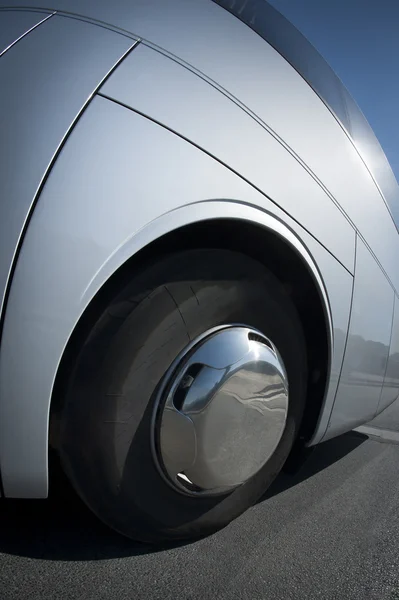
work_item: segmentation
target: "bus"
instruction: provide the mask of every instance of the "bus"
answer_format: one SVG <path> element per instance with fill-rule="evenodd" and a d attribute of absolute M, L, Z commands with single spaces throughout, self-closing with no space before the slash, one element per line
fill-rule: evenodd
<path fill-rule="evenodd" d="M 0 122 L 0 309 L 0 452 L 1 496 L 9 498 L 47 498 L 49 486 L 49 453 L 54 451 L 74 489 L 101 520 L 124 535 L 140 541 L 155 543 L 203 537 L 221 528 L 257 502 L 286 463 L 313 446 L 370 421 L 397 398 L 399 390 L 399 188 L 391 168 L 370 126 L 340 80 L 308 41 L 265 0 L 85 0 L 0 0 Z"/>

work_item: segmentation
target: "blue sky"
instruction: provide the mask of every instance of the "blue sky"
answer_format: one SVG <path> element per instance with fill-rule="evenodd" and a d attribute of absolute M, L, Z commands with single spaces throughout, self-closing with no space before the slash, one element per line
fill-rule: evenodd
<path fill-rule="evenodd" d="M 399 0 L 267 0 L 288 18 L 308 39 L 317 48 L 344 83 L 364 113 L 378 138 L 399 181 Z"/>

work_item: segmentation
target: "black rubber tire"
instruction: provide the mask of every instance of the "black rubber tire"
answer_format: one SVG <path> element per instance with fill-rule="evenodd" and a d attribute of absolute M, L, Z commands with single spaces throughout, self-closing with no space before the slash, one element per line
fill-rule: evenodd
<path fill-rule="evenodd" d="M 295 308 L 281 284 L 259 263 L 239 253 L 217 249 L 189 250 L 168 256 L 142 270 L 110 304 L 93 328 L 78 357 L 67 388 L 62 406 L 59 445 L 62 464 L 77 492 L 102 521 L 126 536 L 145 542 L 160 542 L 202 537 L 222 528 L 256 502 L 266 490 L 283 466 L 298 432 L 305 405 L 307 371 L 304 335 Z M 177 492 L 162 479 L 153 461 L 150 443 L 150 426 L 156 389 L 169 366 L 189 341 L 212 327 L 229 323 L 241 323 L 259 329 L 273 341 L 282 356 L 289 378 L 289 410 L 285 431 L 273 456 L 257 474 L 232 492 L 223 496 L 194 498 Z"/>

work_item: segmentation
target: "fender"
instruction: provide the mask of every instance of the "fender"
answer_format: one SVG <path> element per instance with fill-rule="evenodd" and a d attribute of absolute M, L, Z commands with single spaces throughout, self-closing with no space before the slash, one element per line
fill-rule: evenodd
<path fill-rule="evenodd" d="M 102 144 L 97 115 L 91 120 L 92 103 L 68 140 L 49 176 L 29 224 L 14 273 L 5 317 L 0 357 L 0 462 L 5 496 L 46 498 L 48 487 L 48 424 L 53 386 L 64 351 L 78 321 L 91 301 L 113 273 L 131 257 L 164 234 L 180 227 L 208 219 L 235 219 L 254 223 L 283 237 L 305 261 L 319 289 L 325 312 L 330 345 L 330 379 L 318 425 L 312 444 L 322 438 L 327 425 L 333 403 L 345 345 L 333 342 L 337 332 L 347 333 L 353 277 L 328 251 L 276 205 L 230 170 L 197 148 L 147 119 L 98 98 L 98 101 L 129 117 L 123 123 L 123 135 L 132 142 L 132 147 L 112 162 L 94 161 L 93 155 Z M 104 141 L 109 139 L 109 130 L 122 135 L 111 117 L 106 129 Z M 152 141 L 138 146 L 134 141 L 138 139 Z M 106 152 L 116 154 L 113 147 Z"/>

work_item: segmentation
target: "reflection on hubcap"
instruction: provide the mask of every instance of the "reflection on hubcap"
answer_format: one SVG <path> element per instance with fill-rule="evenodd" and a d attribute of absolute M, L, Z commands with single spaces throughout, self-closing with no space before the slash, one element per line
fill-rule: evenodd
<path fill-rule="evenodd" d="M 225 326 L 209 331 L 194 342 L 182 353 L 168 371 L 160 391 L 154 417 L 153 438 L 154 457 L 161 473 L 173 486 L 182 492 L 195 495 L 221 493 L 239 486 L 260 470 L 274 452 L 284 431 L 288 409 L 288 380 L 281 357 L 272 343 L 259 331 L 243 326 Z"/>

